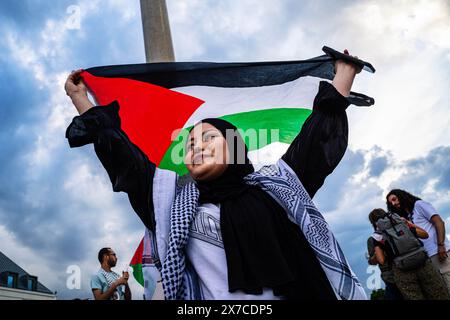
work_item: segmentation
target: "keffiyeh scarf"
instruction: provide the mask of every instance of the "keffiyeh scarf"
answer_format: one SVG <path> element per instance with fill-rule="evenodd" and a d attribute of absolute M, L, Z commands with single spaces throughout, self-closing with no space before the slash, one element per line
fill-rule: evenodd
<path fill-rule="evenodd" d="M 353 300 L 366 299 L 365 293 L 361 285 L 351 269 L 341 249 L 324 218 L 315 206 L 298 178 L 292 170 L 283 160 L 279 160 L 277 165 L 265 166 L 260 170 L 245 177 L 246 182 L 250 185 L 256 185 L 260 187 L 275 199 L 286 211 L 290 219 L 298 225 L 313 249 L 335 292 L 337 297 L 344 300 Z M 171 209 L 170 230 L 167 250 L 161 270 L 164 291 L 166 299 L 170 300 L 177 299 L 199 299 L 195 273 L 191 269 L 186 258 L 184 249 L 188 240 L 189 226 L 192 221 L 197 208 L 199 192 L 195 184 L 191 181 L 177 193 Z"/>

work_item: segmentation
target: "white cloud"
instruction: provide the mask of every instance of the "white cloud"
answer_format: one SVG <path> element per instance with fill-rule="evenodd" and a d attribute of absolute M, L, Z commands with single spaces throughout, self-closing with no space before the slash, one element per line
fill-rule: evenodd
<path fill-rule="evenodd" d="M 129 205 L 125 195 L 120 196 L 113 193 L 105 172 L 96 167 L 94 171 L 103 173 L 102 176 L 92 174 L 92 170 L 89 166 L 90 161 L 86 155 L 74 155 L 62 166 L 56 167 L 68 146 L 64 138 L 65 127 L 76 113 L 64 91 L 63 86 L 69 70 L 65 70 L 63 66 L 68 64 L 66 60 L 69 56 L 66 47 L 68 41 L 82 41 L 85 30 L 83 22 L 80 30 L 72 30 L 66 22 L 67 16 L 63 13 L 59 19 L 50 18 L 46 20 L 42 30 L 33 38 L 19 36 L 16 30 L 9 28 L 5 29 L 5 51 L 1 54 L 36 79 L 36 86 L 29 90 L 38 88 L 48 93 L 49 98 L 41 103 L 33 113 L 35 120 L 32 124 L 20 124 L 14 134 L 36 140 L 36 144 L 30 149 L 22 150 L 19 161 L 24 163 L 24 184 L 22 188 L 24 205 L 33 212 L 21 212 L 24 224 L 29 224 L 38 219 L 39 212 L 45 212 L 46 208 L 53 212 L 58 205 L 62 212 L 51 221 L 45 216 L 46 223 L 38 223 L 32 233 L 42 244 L 42 248 L 31 249 L 32 245 L 23 239 L 15 239 L 18 230 L 8 230 L 4 225 L 0 226 L 0 242 L 8 244 L 6 250 L 1 250 L 32 274 L 36 274 L 45 285 L 54 290 L 58 290 L 65 298 L 87 298 L 92 296 L 89 287 L 89 277 L 98 267 L 96 260 L 97 251 L 103 246 L 112 246 L 118 252 L 120 259 L 118 270 L 130 261 L 136 247 L 143 235 L 143 227 L 136 229 L 134 224 L 138 219 Z M 81 243 L 74 243 L 74 251 L 81 245 L 86 250 L 85 259 L 65 263 L 67 256 L 55 260 L 55 253 L 60 252 L 65 244 L 57 242 L 68 238 L 64 233 L 71 230 L 81 231 L 89 237 L 81 239 Z M 83 281 L 81 291 L 69 291 L 65 286 L 67 277 L 66 269 L 69 264 L 76 264 L 81 268 Z M 127 1 L 104 2 L 102 7 L 120 12 L 124 24 L 136 15 L 136 6 L 130 6 Z M 80 8 L 82 21 L 98 11 L 100 1 L 81 1 L 77 4 Z M 142 298 L 142 289 L 133 278 L 130 282 L 136 300 Z M 63 183 L 65 172 L 55 171 L 74 168 Z M 43 253 L 44 246 L 52 250 Z M 96 230 L 92 235 L 89 231 Z"/>
<path fill-rule="evenodd" d="M 40 89 L 42 89 L 45 82 L 45 69 L 43 65 L 39 60 L 39 56 L 33 48 L 31 44 L 28 42 L 21 41 L 19 35 L 14 32 L 8 31 L 5 32 L 6 42 L 9 48 L 10 52 L 9 56 L 17 62 L 21 66 L 26 69 L 30 70 L 33 74 L 37 82 Z"/>
<path fill-rule="evenodd" d="M 85 272 L 92 273 L 98 268 L 98 264 L 95 259 L 96 254 L 101 247 L 112 247 L 118 253 L 119 261 L 115 271 L 119 273 L 128 265 L 144 233 L 144 228 L 135 230 L 130 230 L 127 226 L 130 220 L 138 220 L 129 204 L 125 194 L 119 194 L 112 192 L 111 184 L 106 174 L 103 170 L 99 171 L 99 167 L 95 165 L 92 169 L 89 164 L 84 163 L 83 157 L 79 157 L 69 165 L 74 168 L 63 184 L 64 191 L 70 202 L 81 208 L 87 208 L 88 212 L 83 212 L 77 217 L 73 218 L 72 223 L 79 225 L 83 225 L 87 230 L 91 229 L 95 230 L 95 234 L 88 234 L 92 239 L 88 242 L 90 243 L 89 250 L 86 254 L 86 260 L 82 261 Z M 143 288 L 132 278 L 130 282 L 135 299 L 142 299 Z M 88 281 L 88 276 L 87 274 L 84 280 Z M 88 282 L 86 282 L 86 287 L 90 288 Z"/>
<path fill-rule="evenodd" d="M 430 2 L 425 0 L 411 1 L 404 0 L 400 1 L 381 1 L 367 0 L 356 2 L 345 9 L 341 16 L 347 36 L 359 36 L 357 42 L 367 48 L 372 47 L 375 40 L 380 49 L 379 53 L 382 58 L 387 59 L 400 58 L 409 53 L 415 54 L 421 46 L 433 46 L 436 50 L 448 49 L 450 45 L 450 40 L 447 36 L 450 30 L 449 9 L 448 3 L 444 0 Z"/>
<path fill-rule="evenodd" d="M 121 24 L 125 24 L 129 22 L 134 19 L 140 19 L 140 6 L 135 3 L 130 3 L 130 1 L 128 0 L 106 0 L 108 1 L 103 1 L 102 5 L 106 5 L 108 6 L 116 11 L 121 12 Z"/>
<path fill-rule="evenodd" d="M 227 1 L 208 2 L 202 1 L 167 1 L 169 15 L 176 54 L 178 60 L 191 60 L 199 56 L 206 54 L 208 49 L 216 51 L 221 57 L 225 56 L 229 59 L 236 60 L 248 59 L 251 49 L 254 54 L 252 60 L 259 56 L 257 50 L 249 46 L 257 39 L 262 41 L 270 39 L 271 34 L 266 32 L 267 22 L 276 19 L 282 19 L 282 6 L 273 1 L 244 0 L 238 3 Z M 212 56 L 210 60 L 216 60 Z"/>
<path fill-rule="evenodd" d="M 35 276 L 38 276 L 38 281 L 47 286 L 50 290 L 54 290 L 55 281 L 52 275 L 53 273 L 52 265 L 38 253 L 32 249 L 22 245 L 17 239 L 13 233 L 9 231 L 6 227 L 0 224 L 0 243 L 9 245 L 1 247 L 2 253 L 12 260 L 28 273 Z"/>
<path fill-rule="evenodd" d="M 349 48 L 351 52 L 373 63 L 378 72 L 373 75 L 362 73 L 355 82 L 354 90 L 373 96 L 377 103 L 370 109 L 349 108 L 350 130 L 350 145 L 355 149 L 368 149 L 375 144 L 391 151 L 399 160 L 418 156 L 445 142 L 450 134 L 450 119 L 447 108 L 446 97 L 449 81 L 447 76 L 450 64 L 441 65 L 440 61 L 445 60 L 450 49 L 450 11 L 447 1 L 376 1 L 370 0 L 331 5 L 325 2 L 303 3 L 299 4 L 287 1 L 266 1 L 262 3 L 249 0 L 238 2 L 167 1 L 177 56 L 181 60 L 210 55 L 210 60 L 218 59 L 246 60 L 302 59 L 322 54 L 320 49 L 325 43 L 338 49 Z"/>
<path fill-rule="evenodd" d="M 37 147 L 24 157 L 28 159 L 31 166 L 46 166 L 51 160 L 51 155 L 57 148 L 66 143 L 60 137 L 70 119 L 77 114 L 63 88 L 66 78 L 70 70 L 54 68 L 55 61 L 64 61 L 64 57 L 68 55 L 65 46 L 69 40 L 77 41 L 84 34 L 83 21 L 90 16 L 97 14 L 101 6 L 120 12 L 124 23 L 137 16 L 136 6 L 130 6 L 128 1 L 119 0 L 103 2 L 99 0 L 93 1 L 79 1 L 76 5 L 80 9 L 81 29 L 73 31 L 67 23 L 68 16 L 64 15 L 57 20 L 51 18 L 47 19 L 44 27 L 38 38 L 29 40 L 18 36 L 14 31 L 7 30 L 7 43 L 10 55 L 21 67 L 32 72 L 40 88 L 50 93 L 50 101 L 42 103 L 41 112 L 43 123 L 34 128 L 25 129 L 22 125 L 16 129 L 22 132 L 26 130 L 30 131 L 34 129 L 37 136 Z"/>
<path fill-rule="evenodd" d="M 354 183 L 345 184 L 346 189 L 352 192 L 346 192 L 338 204 L 338 208 L 335 210 L 327 212 L 324 215 L 328 223 L 338 232 L 344 232 L 367 225 L 367 217 L 371 210 L 381 207 L 384 207 L 383 196 L 379 187 L 376 183 L 372 182 L 359 183 L 353 182 Z M 324 192 L 331 192 L 330 189 Z"/>
<path fill-rule="evenodd" d="M 355 39 L 350 42 L 355 52 L 361 53 L 379 69 L 370 80 L 365 76 L 362 83 L 357 79 L 354 87 L 375 97 L 376 105 L 370 110 L 358 111 L 350 111 L 350 120 L 352 132 L 351 146 L 359 148 L 377 144 L 393 152 L 397 158 L 405 159 L 423 154 L 438 145 L 447 143 L 443 137 L 450 136 L 448 111 L 445 102 L 449 81 L 447 76 L 448 70 L 439 63 L 444 57 L 445 52 L 450 49 L 450 38 L 444 35 L 450 34 L 450 11 L 446 1 L 407 1 L 387 2 L 370 0 L 357 3 L 345 9 L 341 16 L 342 26 L 338 31 L 345 35 L 344 39 Z"/>

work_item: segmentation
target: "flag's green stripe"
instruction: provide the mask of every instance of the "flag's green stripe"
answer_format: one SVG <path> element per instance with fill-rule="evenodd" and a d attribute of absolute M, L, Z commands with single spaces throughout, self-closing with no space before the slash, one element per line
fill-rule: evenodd
<path fill-rule="evenodd" d="M 138 263 L 140 264 L 135 264 L 130 266 L 133 268 L 133 275 L 137 282 L 143 286 L 144 286 L 144 278 L 142 268 L 142 264 Z"/>
<path fill-rule="evenodd" d="M 279 108 L 275 109 L 270 109 L 246 112 L 228 115 L 219 118 L 229 121 L 245 133 L 244 139 L 250 151 L 259 149 L 271 143 L 276 142 L 291 143 L 300 130 L 304 122 L 311 113 L 311 109 L 295 108 Z M 159 165 L 160 168 L 167 169 L 174 171 L 181 175 L 186 174 L 187 170 L 185 166 L 182 162 L 185 139 L 191 127 L 182 130 L 182 131 L 168 149 Z M 257 138 L 252 140 L 251 136 Z M 253 144 L 248 144 L 250 140 Z"/>

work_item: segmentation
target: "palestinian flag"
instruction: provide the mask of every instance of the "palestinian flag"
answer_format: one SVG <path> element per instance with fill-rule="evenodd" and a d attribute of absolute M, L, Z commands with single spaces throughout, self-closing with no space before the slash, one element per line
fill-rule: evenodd
<path fill-rule="evenodd" d="M 133 143 L 140 147 L 153 163 L 161 168 L 173 170 L 180 174 L 186 174 L 187 170 L 182 162 L 184 155 L 184 140 L 190 127 L 200 120 L 211 117 L 221 118 L 230 122 L 240 129 L 249 150 L 249 156 L 256 167 L 265 162 L 274 162 L 280 157 L 299 132 L 304 122 L 311 113 L 313 101 L 321 80 L 331 80 L 334 76 L 334 60 L 337 52 L 325 47 L 327 55 L 301 61 L 238 63 L 189 62 L 141 64 L 97 67 L 88 69 L 82 73 L 82 77 L 98 105 L 105 105 L 115 100 L 119 102 L 122 127 Z M 352 104 L 359 106 L 371 106 L 374 102 L 372 98 L 352 92 L 349 99 Z M 137 269 L 138 260 L 142 255 L 142 246 L 139 247 L 133 262 Z M 355 60 L 367 69 L 373 69 L 370 64 Z M 139 276 L 143 273 L 135 272 Z"/>
<path fill-rule="evenodd" d="M 143 249 L 144 242 L 142 239 L 130 263 L 130 265 L 133 269 L 133 275 L 137 282 L 143 286 L 144 286 L 144 278 L 142 269 L 142 265 Z"/>

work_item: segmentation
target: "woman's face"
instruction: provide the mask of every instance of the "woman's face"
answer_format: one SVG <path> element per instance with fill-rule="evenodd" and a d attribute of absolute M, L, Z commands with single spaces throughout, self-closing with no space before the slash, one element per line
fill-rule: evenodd
<path fill-rule="evenodd" d="M 390 196 L 389 194 L 388 201 L 391 205 L 397 209 L 400 209 L 401 207 L 400 202 L 397 196 L 393 194 L 391 194 Z"/>
<path fill-rule="evenodd" d="M 186 155 L 184 161 L 187 168 L 190 174 L 194 180 L 203 181 L 213 180 L 219 177 L 226 169 L 228 165 L 228 149 L 226 141 L 220 131 L 210 124 L 206 123 L 200 123 L 193 128 L 188 137 L 186 148 Z"/>

